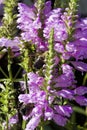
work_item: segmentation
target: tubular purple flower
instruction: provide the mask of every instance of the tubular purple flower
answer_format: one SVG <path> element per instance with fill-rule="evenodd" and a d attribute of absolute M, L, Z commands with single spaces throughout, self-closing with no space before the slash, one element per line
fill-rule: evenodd
<path fill-rule="evenodd" d="M 9 123 L 10 125 L 15 124 L 18 122 L 18 114 L 16 114 L 10 118 Z"/>
<path fill-rule="evenodd" d="M 58 114 L 54 114 L 53 120 L 59 125 L 61 126 L 65 126 L 66 122 L 67 124 L 68 119 L 65 117 Z"/>
<path fill-rule="evenodd" d="M 62 67 L 63 74 L 69 75 L 73 77 L 74 78 L 73 68 L 71 66 L 67 64 L 62 64 L 61 69 Z"/>
<path fill-rule="evenodd" d="M 64 52 L 64 48 L 63 44 L 57 42 L 56 44 L 55 42 L 54 49 L 55 51 L 59 53 L 63 53 Z"/>
<path fill-rule="evenodd" d="M 51 11 L 50 12 L 48 16 L 45 21 L 45 26 L 43 32 L 44 37 L 47 39 L 49 39 L 50 32 L 53 27 L 54 30 L 54 40 L 58 42 L 60 42 L 66 39 L 67 39 L 67 33 L 65 24 L 61 18 L 60 19 L 61 14 L 61 10 L 59 7 L 58 9 L 54 9 Z"/>
<path fill-rule="evenodd" d="M 60 96 L 67 99 L 72 100 L 73 100 L 74 96 L 74 94 L 72 90 L 64 89 L 62 90 L 61 90 L 57 92 L 58 96 Z"/>
<path fill-rule="evenodd" d="M 37 7 L 33 6 L 31 7 L 21 3 L 18 4 L 18 9 L 19 11 L 17 23 L 18 23 L 18 28 L 22 30 L 21 37 L 22 35 L 23 40 L 28 41 L 32 41 L 32 44 L 35 44 L 37 48 L 38 49 L 43 51 L 47 50 L 47 41 L 46 43 L 43 39 L 42 41 L 43 38 L 40 37 L 38 33 L 39 33 L 40 29 L 42 29 L 42 25 L 40 16 L 40 12 L 37 11 L 39 10 L 35 8 Z M 45 9 L 44 10 L 45 12 Z"/>
<path fill-rule="evenodd" d="M 52 119 L 54 115 L 53 110 L 52 108 L 47 106 L 45 109 L 44 116 L 44 120 L 52 120 Z"/>
<path fill-rule="evenodd" d="M 54 105 L 54 110 L 59 114 L 63 116 L 70 117 L 72 112 L 74 111 L 72 109 L 71 106 L 67 105 L 59 106 L 61 105 L 58 106 L 57 104 L 55 107 Z"/>
<path fill-rule="evenodd" d="M 83 86 L 79 86 L 81 87 L 77 87 L 74 91 L 75 94 L 78 95 L 83 95 L 87 93 L 87 87 Z"/>
<path fill-rule="evenodd" d="M 44 13 L 46 17 L 48 16 L 51 10 L 51 1 L 47 1 L 45 4 L 45 6 L 43 10 L 43 14 Z"/>
<path fill-rule="evenodd" d="M 79 39 L 74 41 L 67 44 L 66 47 L 67 52 L 69 52 L 70 56 L 74 57 L 75 58 L 77 59 L 75 60 L 80 60 L 78 59 L 82 60 L 87 58 L 87 38 L 81 38 Z"/>
<path fill-rule="evenodd" d="M 31 87 L 29 88 L 34 89 L 35 89 L 33 85 L 37 84 L 36 85 L 38 88 L 37 89 L 39 89 L 39 87 L 41 87 L 43 83 L 44 79 L 44 78 L 39 76 L 39 75 L 32 72 L 28 73 L 29 82 L 28 80 L 28 82 Z"/>
<path fill-rule="evenodd" d="M 0 37 L 0 46 L 3 47 L 7 47 L 8 48 L 9 47 L 14 48 L 15 47 L 19 48 L 19 46 L 21 43 L 19 38 L 17 37 L 16 36 L 13 40 L 6 38 L 2 37 L 1 39 Z"/>
<path fill-rule="evenodd" d="M 71 75 L 65 74 L 61 74 L 61 75 L 54 79 L 55 85 L 54 86 L 58 88 L 58 87 L 65 88 L 72 86 L 75 82 L 74 77 Z"/>
<path fill-rule="evenodd" d="M 87 106 L 87 98 L 86 98 L 83 96 L 77 96 L 76 95 L 75 100 L 79 105 L 83 106 Z"/>
<path fill-rule="evenodd" d="M 82 72 L 87 72 L 87 64 L 81 61 L 71 61 L 71 63 L 75 68 L 76 69 Z"/>
<path fill-rule="evenodd" d="M 30 95 L 28 94 L 20 94 L 18 98 L 21 103 L 23 102 L 24 104 L 28 104 L 29 103 Z"/>
<path fill-rule="evenodd" d="M 38 125 L 40 122 L 40 117 L 39 116 L 36 116 L 32 117 L 26 126 L 25 130 L 35 130 L 35 129 Z"/>

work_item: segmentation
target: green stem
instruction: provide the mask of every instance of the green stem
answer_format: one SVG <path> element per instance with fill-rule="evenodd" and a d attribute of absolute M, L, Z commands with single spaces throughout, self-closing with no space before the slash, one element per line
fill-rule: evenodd
<path fill-rule="evenodd" d="M 11 50 L 12 49 L 8 48 L 8 71 L 10 80 L 12 81 L 13 78 L 11 68 L 12 63 L 11 58 Z"/>
<path fill-rule="evenodd" d="M 5 95 L 6 99 L 5 97 L 6 103 L 7 104 L 4 104 L 6 108 L 6 126 L 7 130 L 9 130 L 9 98 L 8 100 L 9 96 L 9 82 L 6 82 L 6 91 Z"/>
<path fill-rule="evenodd" d="M 8 78 L 7 74 L 5 73 L 1 67 L 0 66 L 0 70 L 5 77 Z"/>
<path fill-rule="evenodd" d="M 9 130 L 9 123 L 8 114 L 7 112 L 6 119 L 7 130 Z"/>
<path fill-rule="evenodd" d="M 14 75 L 14 79 L 16 79 L 22 68 L 20 67 L 15 76 Z"/>
<path fill-rule="evenodd" d="M 24 76 L 24 78 L 26 89 L 26 93 L 29 93 L 28 85 L 27 80 L 28 82 L 27 72 Z"/>
<path fill-rule="evenodd" d="M 22 122 L 22 129 L 24 130 L 26 126 L 26 121 L 24 119 Z"/>
<path fill-rule="evenodd" d="M 43 126 L 41 126 L 40 130 L 44 130 Z"/>
<path fill-rule="evenodd" d="M 18 82 L 23 81 L 23 78 L 19 78 L 21 79 L 13 79 L 13 82 Z M 0 79 L 0 82 L 4 82 L 5 81 L 10 82 L 10 81 L 9 77 L 8 79 L 3 78 L 5 79 Z"/>
<path fill-rule="evenodd" d="M 87 81 L 87 73 L 86 73 L 83 79 L 83 81 L 82 85 L 85 85 Z"/>

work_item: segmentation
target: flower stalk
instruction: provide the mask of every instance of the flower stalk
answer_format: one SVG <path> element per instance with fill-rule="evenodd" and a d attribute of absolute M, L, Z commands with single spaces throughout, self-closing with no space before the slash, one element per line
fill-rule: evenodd
<path fill-rule="evenodd" d="M 50 33 L 50 37 L 48 41 L 48 47 L 49 49 L 47 53 L 46 54 L 46 66 L 45 77 L 46 83 L 46 87 L 51 85 L 52 75 L 53 77 L 52 73 L 53 73 L 54 59 L 54 54 L 55 56 L 54 49 L 54 44 L 53 46 L 54 42 L 54 29 L 52 29 Z M 47 91 L 47 88 L 46 89 Z"/>
<path fill-rule="evenodd" d="M 5 0 L 4 3 L 4 10 L 3 23 L 1 27 L 0 28 L 0 37 L 4 37 L 2 36 L 10 38 L 14 38 L 15 35 L 16 37 L 18 30 L 16 27 L 17 26 L 16 22 L 17 16 L 16 17 L 17 12 L 16 9 L 18 2 L 18 0 L 13 1 L 15 0 Z"/>

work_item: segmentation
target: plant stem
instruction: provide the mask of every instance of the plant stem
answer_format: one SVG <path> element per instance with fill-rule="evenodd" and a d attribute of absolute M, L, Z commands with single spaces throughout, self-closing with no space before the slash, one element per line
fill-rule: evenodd
<path fill-rule="evenodd" d="M 14 78 L 15 80 L 22 69 L 21 66 L 15 75 Z"/>
<path fill-rule="evenodd" d="M 7 112 L 6 118 L 6 122 L 7 130 L 9 130 L 9 123 L 8 114 Z"/>
<path fill-rule="evenodd" d="M 26 121 L 24 119 L 22 122 L 22 129 L 24 130 L 26 126 Z"/>
<path fill-rule="evenodd" d="M 83 79 L 83 81 L 82 85 L 85 85 L 87 81 L 87 73 L 86 73 Z"/>
<path fill-rule="evenodd" d="M 27 80 L 28 82 L 27 76 L 27 72 L 24 76 L 24 79 L 26 87 L 26 93 L 29 93 L 28 86 Z"/>
<path fill-rule="evenodd" d="M 8 48 L 8 71 L 10 80 L 12 81 L 13 77 L 12 79 L 13 75 L 12 77 L 11 65 L 12 64 L 11 57 L 11 50 L 12 49 Z"/>
<path fill-rule="evenodd" d="M 44 127 L 42 126 L 41 125 L 40 130 L 44 130 Z"/>
<path fill-rule="evenodd" d="M 0 66 L 0 70 L 5 77 L 8 78 L 7 74 L 5 73 L 1 67 Z"/>

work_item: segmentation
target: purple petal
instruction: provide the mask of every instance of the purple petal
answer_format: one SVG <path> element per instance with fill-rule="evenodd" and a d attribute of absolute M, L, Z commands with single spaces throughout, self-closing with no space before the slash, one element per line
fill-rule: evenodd
<path fill-rule="evenodd" d="M 83 96 L 77 96 L 76 95 L 75 100 L 79 105 L 83 106 L 87 106 L 87 98 L 86 98 Z"/>
<path fill-rule="evenodd" d="M 79 61 L 73 61 L 71 62 L 76 69 L 83 72 L 83 71 L 87 72 L 87 64 L 83 62 Z"/>
<path fill-rule="evenodd" d="M 72 85 L 75 81 L 73 76 L 71 75 L 70 75 L 63 74 L 58 77 L 59 78 L 53 79 L 55 80 L 53 81 L 57 83 L 53 86 L 58 87 L 62 87 L 60 88 L 68 87 L 72 86 Z"/>
<path fill-rule="evenodd" d="M 58 114 L 54 114 L 53 120 L 59 125 L 61 126 L 65 126 L 67 122 L 67 118 L 64 117 Z"/>
<path fill-rule="evenodd" d="M 58 91 L 57 95 L 58 93 L 58 96 L 64 97 L 62 98 L 70 99 L 70 100 L 74 98 L 73 95 L 73 91 L 71 90 L 60 90 L 62 91 Z"/>
<path fill-rule="evenodd" d="M 87 93 L 87 87 L 83 86 L 79 86 L 81 87 L 76 88 L 74 91 L 75 94 L 79 95 L 83 95 Z"/>
<path fill-rule="evenodd" d="M 47 1 L 45 4 L 44 10 L 43 11 L 46 16 L 51 10 L 51 1 Z"/>
<path fill-rule="evenodd" d="M 64 48 L 63 44 L 59 43 L 55 43 L 54 48 L 54 50 L 58 52 L 59 53 L 63 53 L 64 52 Z"/>
<path fill-rule="evenodd" d="M 53 109 L 49 107 L 46 107 L 44 114 L 45 118 L 45 119 L 50 120 L 53 118 Z"/>
<path fill-rule="evenodd" d="M 18 114 L 17 114 L 13 116 L 12 116 L 9 121 L 10 124 L 16 124 L 18 121 Z"/>
<path fill-rule="evenodd" d="M 57 113 L 63 115 L 61 116 L 65 116 L 70 117 L 70 116 L 73 111 L 71 107 L 71 106 L 66 105 L 62 106 L 56 106 L 58 105 L 54 106 L 54 109 Z"/>
<path fill-rule="evenodd" d="M 32 117 L 28 124 L 26 126 L 25 130 L 35 130 L 35 129 L 38 125 L 40 121 L 40 117 L 39 116 L 35 116 L 33 117 Z"/>
<path fill-rule="evenodd" d="M 23 104 L 28 104 L 29 102 L 30 97 L 29 94 L 20 94 L 18 97 L 19 101 L 25 103 Z"/>

